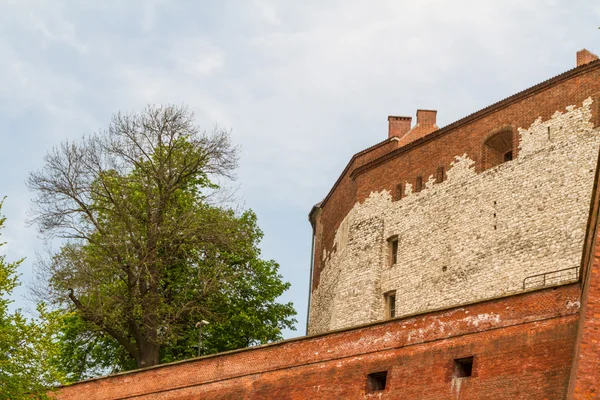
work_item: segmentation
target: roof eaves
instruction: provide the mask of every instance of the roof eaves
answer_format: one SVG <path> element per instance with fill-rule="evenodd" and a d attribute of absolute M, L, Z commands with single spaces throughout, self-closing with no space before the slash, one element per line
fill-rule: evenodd
<path fill-rule="evenodd" d="M 508 97 L 458 120 L 425 136 L 403 146 L 393 150 L 353 170 L 350 176 L 353 179 L 360 174 L 412 149 L 448 133 L 457 128 L 473 122 L 501 109 L 510 106 L 516 102 L 540 92 L 555 84 L 600 67 L 600 59 L 581 66 L 574 68 Z"/>
<path fill-rule="evenodd" d="M 378 143 L 357 153 L 354 154 L 342 172 L 325 198 L 319 203 L 321 207 L 324 206 L 335 189 L 339 184 L 346 173 L 350 168 L 354 161 L 359 157 L 386 144 L 392 141 L 396 141 L 397 139 L 396 137 L 392 137 Z"/>

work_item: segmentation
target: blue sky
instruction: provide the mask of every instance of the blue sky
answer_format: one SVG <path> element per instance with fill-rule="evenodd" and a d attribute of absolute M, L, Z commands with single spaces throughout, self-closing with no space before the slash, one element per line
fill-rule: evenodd
<path fill-rule="evenodd" d="M 308 0 L 299 2 L 259 0 L 183 1 L 141 0 L 116 1 L 52 0 L 0 0 L 0 196 L 7 196 L 3 210 L 8 219 L 3 238 L 9 260 L 27 257 L 21 269 L 23 282 L 30 282 L 36 254 L 45 248 L 34 227 L 25 225 L 32 195 L 24 185 L 28 173 L 42 166 L 44 153 L 64 140 L 77 138 L 104 128 L 114 112 L 139 110 L 147 104 L 187 104 L 196 114 L 198 123 L 209 131 L 215 123 L 232 130 L 233 141 L 241 146 L 241 160 L 236 185 L 243 206 L 254 210 L 264 231 L 263 256 L 279 261 L 284 278 L 293 284 L 282 300 L 293 301 L 298 312 L 298 331 L 285 333 L 289 337 L 304 335 L 308 289 L 311 231 L 307 216 L 311 206 L 325 196 L 353 154 L 387 137 L 387 115 L 414 116 L 417 108 L 438 109 L 438 126 L 443 126 L 514 93 L 574 67 L 576 51 L 583 47 L 600 54 L 600 3 L 591 0 L 417 1 Z M 29 308 L 24 286 L 14 294 L 15 306 Z"/>

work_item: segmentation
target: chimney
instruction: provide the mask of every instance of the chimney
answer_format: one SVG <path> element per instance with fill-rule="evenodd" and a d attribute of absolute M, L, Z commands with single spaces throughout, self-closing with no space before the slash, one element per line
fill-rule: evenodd
<path fill-rule="evenodd" d="M 598 60 L 598 56 L 585 49 L 583 49 L 577 52 L 577 67 L 587 64 L 593 61 Z"/>
<path fill-rule="evenodd" d="M 421 109 L 417 110 L 417 124 L 421 127 L 426 127 L 435 126 L 436 124 L 436 117 L 437 111 L 435 110 L 419 110 Z"/>
<path fill-rule="evenodd" d="M 392 116 L 388 116 L 389 127 L 388 134 L 388 138 L 397 137 L 402 137 L 411 129 L 411 125 L 412 117 Z"/>

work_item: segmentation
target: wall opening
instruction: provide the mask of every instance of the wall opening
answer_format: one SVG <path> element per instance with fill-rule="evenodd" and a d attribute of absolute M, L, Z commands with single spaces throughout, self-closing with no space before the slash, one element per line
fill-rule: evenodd
<path fill-rule="evenodd" d="M 421 191 L 423 186 L 423 180 L 422 176 L 418 176 L 416 179 L 415 184 L 415 192 L 417 192 L 417 193 Z"/>
<path fill-rule="evenodd" d="M 386 318 L 390 319 L 391 318 L 395 318 L 396 314 L 395 312 L 396 308 L 396 292 L 394 291 L 390 291 L 392 292 L 389 292 L 384 295 L 385 301 L 385 308 Z"/>
<path fill-rule="evenodd" d="M 388 239 L 388 245 L 389 251 L 388 249 L 389 257 L 389 264 L 390 266 L 394 266 L 398 261 L 398 236 L 396 235 L 389 238 Z"/>
<path fill-rule="evenodd" d="M 513 134 L 512 130 L 504 130 L 490 136 L 484 143 L 483 150 L 483 170 L 489 169 L 513 159 Z"/>
<path fill-rule="evenodd" d="M 385 390 L 387 381 L 387 370 L 379 372 L 368 374 L 367 379 L 366 392 L 369 393 Z"/>
<path fill-rule="evenodd" d="M 394 195 L 394 201 L 396 201 L 402 199 L 403 195 L 403 185 L 404 184 L 400 183 L 396 185 Z"/>
<path fill-rule="evenodd" d="M 470 357 L 462 358 L 454 360 L 454 378 L 461 378 L 468 377 L 472 376 L 473 368 L 473 356 Z"/>
<path fill-rule="evenodd" d="M 444 166 L 439 166 L 437 170 L 436 179 L 436 183 L 441 183 L 444 181 L 444 177 L 445 171 Z"/>

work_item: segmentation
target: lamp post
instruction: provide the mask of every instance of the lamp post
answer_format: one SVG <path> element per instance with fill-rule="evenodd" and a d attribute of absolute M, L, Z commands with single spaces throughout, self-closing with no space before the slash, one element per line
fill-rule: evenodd
<path fill-rule="evenodd" d="M 208 325 L 210 323 L 209 322 L 205 320 L 200 320 L 202 321 L 197 322 L 195 326 L 199 329 L 198 351 L 198 357 L 202 356 L 201 355 L 202 335 L 202 330 L 204 325 Z"/>

